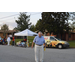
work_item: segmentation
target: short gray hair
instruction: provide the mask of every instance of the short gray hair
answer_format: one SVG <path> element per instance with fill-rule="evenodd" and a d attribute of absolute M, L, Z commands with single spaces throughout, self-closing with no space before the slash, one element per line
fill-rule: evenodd
<path fill-rule="evenodd" d="M 41 30 L 40 32 L 39 30 L 38 34 L 41 33 L 42 34 Z"/>

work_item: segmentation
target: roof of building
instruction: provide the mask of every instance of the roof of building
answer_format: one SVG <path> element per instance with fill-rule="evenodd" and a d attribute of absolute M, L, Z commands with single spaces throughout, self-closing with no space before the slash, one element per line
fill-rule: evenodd
<path fill-rule="evenodd" d="M 4 32 L 9 33 L 18 32 L 16 30 L 9 30 Z M 2 33 L 5 31 L 1 30 L 0 31 Z"/>

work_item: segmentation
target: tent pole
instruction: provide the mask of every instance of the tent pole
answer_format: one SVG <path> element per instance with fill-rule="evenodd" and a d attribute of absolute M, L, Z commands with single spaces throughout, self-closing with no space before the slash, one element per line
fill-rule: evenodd
<path fill-rule="evenodd" d="M 15 35 L 14 37 L 14 47 L 15 45 Z"/>
<path fill-rule="evenodd" d="M 15 38 L 14 40 L 14 47 L 15 45 Z"/>
<path fill-rule="evenodd" d="M 28 35 L 27 37 L 27 48 L 28 46 Z"/>

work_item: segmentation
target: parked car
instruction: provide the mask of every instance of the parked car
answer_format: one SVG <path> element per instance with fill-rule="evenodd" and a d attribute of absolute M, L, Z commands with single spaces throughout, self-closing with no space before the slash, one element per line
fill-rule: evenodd
<path fill-rule="evenodd" d="M 3 41 L 1 40 L 3 40 L 0 36 L 0 44 L 3 44 Z"/>
<path fill-rule="evenodd" d="M 53 36 L 44 36 L 45 41 L 46 45 L 46 47 L 58 47 L 59 49 L 64 48 L 68 48 L 69 47 L 69 43 L 66 41 L 64 41 L 60 39 L 56 38 Z"/>

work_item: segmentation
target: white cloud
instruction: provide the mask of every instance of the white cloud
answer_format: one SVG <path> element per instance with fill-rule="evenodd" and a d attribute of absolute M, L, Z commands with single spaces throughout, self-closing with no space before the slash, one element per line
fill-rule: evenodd
<path fill-rule="evenodd" d="M 8 25 L 10 30 L 14 29 L 13 28 L 17 27 L 17 24 L 14 22 L 8 22 L 7 25 Z"/>
<path fill-rule="evenodd" d="M 9 28 L 9 30 L 13 30 L 13 27 L 14 29 L 17 25 L 16 22 L 14 22 L 10 21 L 12 22 L 6 22 L 0 23 L 0 29 L 3 24 L 7 24 Z"/>

